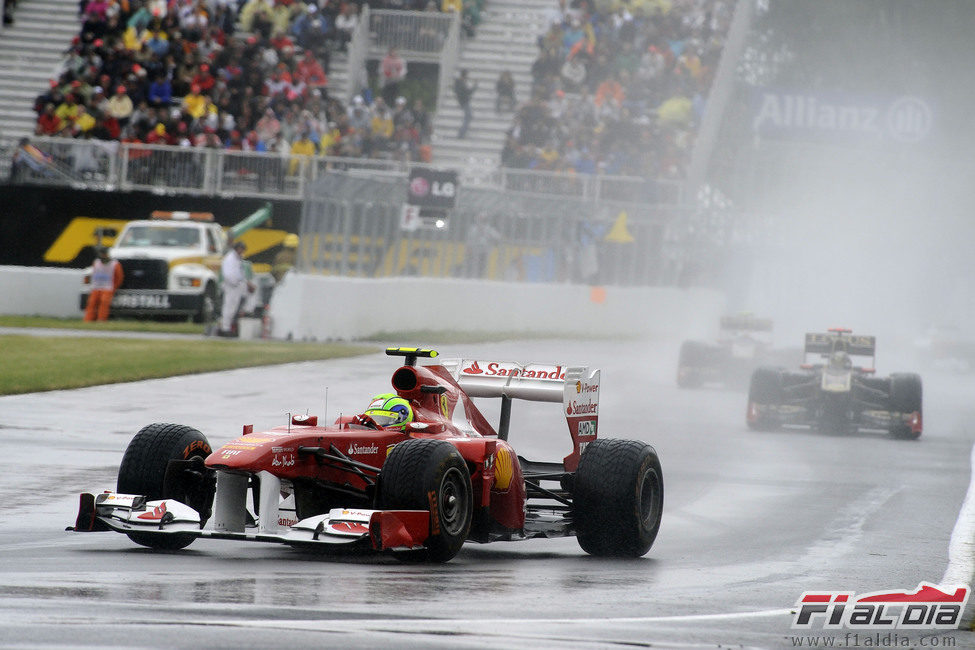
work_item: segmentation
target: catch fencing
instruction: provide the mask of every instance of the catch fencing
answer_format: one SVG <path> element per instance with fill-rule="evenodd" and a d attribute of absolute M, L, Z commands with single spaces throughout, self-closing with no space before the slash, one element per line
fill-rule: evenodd
<path fill-rule="evenodd" d="M 352 277 L 411 277 L 462 278 L 525 282 L 559 282 L 622 286 L 675 285 L 683 254 L 671 234 L 681 227 L 683 208 L 655 206 L 621 200 L 594 200 L 580 196 L 553 196 L 485 188 L 460 188 L 456 206 L 442 218 L 421 219 L 419 225 L 403 217 L 408 188 L 406 175 L 383 178 L 359 174 L 354 171 L 333 171 L 310 186 L 303 210 L 298 268 L 308 273 Z"/>

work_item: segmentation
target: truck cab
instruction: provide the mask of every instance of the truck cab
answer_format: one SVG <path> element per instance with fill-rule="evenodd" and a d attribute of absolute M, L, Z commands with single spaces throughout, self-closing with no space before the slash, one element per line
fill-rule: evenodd
<path fill-rule="evenodd" d="M 123 266 L 124 281 L 114 296 L 111 308 L 113 315 L 188 316 L 198 323 L 211 320 L 217 306 L 221 260 L 228 247 L 227 233 L 215 221 L 212 213 L 154 211 L 149 219 L 128 222 L 110 249 L 110 255 Z M 81 299 L 81 309 L 86 306 L 89 293 L 90 270 L 85 276 Z"/>

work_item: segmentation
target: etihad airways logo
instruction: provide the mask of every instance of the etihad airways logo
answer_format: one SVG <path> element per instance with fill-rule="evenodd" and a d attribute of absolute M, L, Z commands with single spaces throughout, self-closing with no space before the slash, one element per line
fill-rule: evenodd
<path fill-rule="evenodd" d="M 461 370 L 462 374 L 467 375 L 501 376 L 506 377 L 520 377 L 529 379 L 560 380 L 565 381 L 565 369 L 560 365 L 556 366 L 538 365 L 521 366 L 513 363 L 489 362 L 479 362 L 475 360 Z M 485 363 L 484 368 L 479 364 Z"/>
<path fill-rule="evenodd" d="M 971 590 L 967 585 L 955 585 L 942 587 L 921 581 L 914 592 L 873 592 L 857 596 L 852 592 L 804 592 L 797 601 L 792 628 L 810 628 L 818 622 L 823 629 L 891 630 L 896 629 L 957 629 Z"/>

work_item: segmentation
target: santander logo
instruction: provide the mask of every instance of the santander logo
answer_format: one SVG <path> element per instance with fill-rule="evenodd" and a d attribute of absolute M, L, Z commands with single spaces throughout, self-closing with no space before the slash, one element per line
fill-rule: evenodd
<path fill-rule="evenodd" d="M 462 373 L 466 375 L 481 375 L 503 377 L 520 377 L 526 379 L 565 380 L 565 369 L 561 366 L 545 366 L 533 365 L 525 367 L 510 363 L 486 362 L 486 368 L 482 369 L 477 361 L 473 361 L 469 366 L 463 368 Z"/>

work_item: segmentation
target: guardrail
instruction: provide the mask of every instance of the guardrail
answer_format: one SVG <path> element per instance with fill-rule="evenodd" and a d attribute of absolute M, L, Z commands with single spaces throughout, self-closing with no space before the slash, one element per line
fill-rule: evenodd
<path fill-rule="evenodd" d="M 30 142 L 51 157 L 47 165 L 18 166 L 10 175 L 14 183 L 81 187 L 106 190 L 147 190 L 170 193 L 298 199 L 304 197 L 306 185 L 332 170 L 354 170 L 369 174 L 407 176 L 412 168 L 440 169 L 434 165 L 381 159 L 311 156 L 92 140 L 39 137 Z M 682 205 L 682 185 L 678 182 L 619 176 L 572 174 L 518 169 L 477 167 L 457 169 L 462 187 L 480 187 L 534 195 L 569 196 L 595 201 L 604 200 L 660 206 Z"/>
<path fill-rule="evenodd" d="M 374 54 L 384 54 L 391 46 L 400 51 L 407 59 L 434 62 L 441 61 L 441 53 L 451 31 L 451 25 L 459 19 L 459 14 L 455 12 L 445 13 L 390 10 L 373 10 L 369 13 L 370 37 L 370 47 Z"/>

